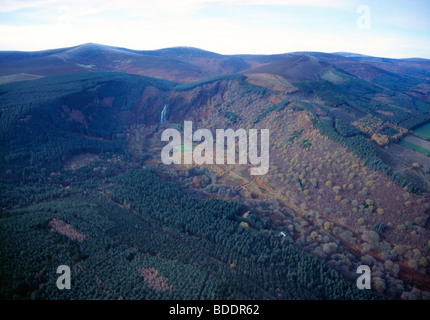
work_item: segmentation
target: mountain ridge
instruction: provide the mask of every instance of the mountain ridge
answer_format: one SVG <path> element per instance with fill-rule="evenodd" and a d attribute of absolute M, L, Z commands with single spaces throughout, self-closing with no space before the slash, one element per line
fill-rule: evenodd
<path fill-rule="evenodd" d="M 390 72 L 394 71 L 403 75 L 419 75 L 425 79 L 430 80 L 430 60 L 413 58 L 409 59 L 393 59 L 374 57 L 351 53 L 336 54 L 317 52 L 297 52 L 263 55 L 255 54 L 225 55 L 193 47 L 175 47 L 152 50 L 137 50 L 92 43 L 88 43 L 76 46 L 38 51 L 0 51 L 0 76 L 7 76 L 22 73 L 44 76 L 65 73 L 116 71 L 138 74 L 162 78 L 183 83 L 201 80 L 210 77 L 240 72 L 246 72 L 264 65 L 282 61 L 298 55 L 310 56 L 335 65 L 348 71 L 358 67 L 361 71 L 355 74 L 366 80 L 368 76 L 361 74 L 376 72 L 369 69 L 374 68 Z"/>

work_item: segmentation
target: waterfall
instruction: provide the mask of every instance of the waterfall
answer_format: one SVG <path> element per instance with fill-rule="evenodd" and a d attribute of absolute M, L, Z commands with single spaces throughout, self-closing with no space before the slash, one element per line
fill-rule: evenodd
<path fill-rule="evenodd" d="M 167 120 L 166 117 L 167 109 L 167 105 L 166 103 L 163 107 L 162 112 L 161 110 L 160 120 L 160 124 L 161 124 Z"/>

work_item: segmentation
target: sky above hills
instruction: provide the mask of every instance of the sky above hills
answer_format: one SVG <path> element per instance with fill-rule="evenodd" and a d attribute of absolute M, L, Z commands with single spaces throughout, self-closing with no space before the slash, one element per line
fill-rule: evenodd
<path fill-rule="evenodd" d="M 68 1 L 54 0 L 0 0 L 0 50 L 22 50 L 29 51 L 65 47 L 91 42 L 142 50 L 156 49 L 175 46 L 190 46 L 225 54 L 270 54 L 297 51 L 352 52 L 370 55 L 397 58 L 417 57 L 430 58 L 430 2 L 426 0 L 398 1 L 368 0 L 235 0 L 145 0 L 141 1 L 83 0 Z"/>

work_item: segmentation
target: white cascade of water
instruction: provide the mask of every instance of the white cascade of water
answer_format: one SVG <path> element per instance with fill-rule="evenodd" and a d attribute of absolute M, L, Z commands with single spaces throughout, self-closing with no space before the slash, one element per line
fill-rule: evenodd
<path fill-rule="evenodd" d="M 161 110 L 160 120 L 160 124 L 161 124 L 167 120 L 166 118 L 167 110 L 167 105 L 166 103 L 163 107 L 162 112 Z"/>

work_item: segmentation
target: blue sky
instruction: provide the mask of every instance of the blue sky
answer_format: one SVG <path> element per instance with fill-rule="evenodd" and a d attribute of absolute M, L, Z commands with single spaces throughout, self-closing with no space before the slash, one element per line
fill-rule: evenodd
<path fill-rule="evenodd" d="M 91 42 L 142 50 L 178 46 L 191 46 L 225 54 L 239 54 L 243 53 L 268 54 L 298 51 L 314 51 L 333 52 L 344 51 L 395 58 L 414 57 L 430 58 L 430 0 L 399 1 L 369 0 L 208 0 L 143 0 L 139 1 L 85 0 L 64 1 L 58 0 L 0 0 L 0 50 L 38 50 L 65 47 Z"/>

